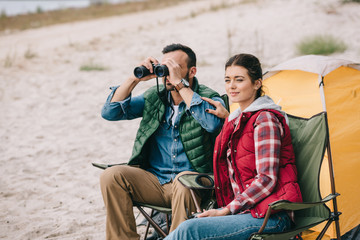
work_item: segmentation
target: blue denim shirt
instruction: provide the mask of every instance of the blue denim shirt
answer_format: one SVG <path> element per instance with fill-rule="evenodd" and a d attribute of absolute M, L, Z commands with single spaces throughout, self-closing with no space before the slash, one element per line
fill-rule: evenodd
<path fill-rule="evenodd" d="M 179 114 L 172 124 L 171 119 L 173 110 L 169 107 L 166 108 L 165 113 L 165 117 L 158 128 L 149 140 L 151 145 L 149 156 L 149 162 L 151 167 L 147 170 L 156 176 L 161 184 L 167 183 L 174 179 L 177 174 L 183 171 L 194 171 L 185 153 L 184 148 L 179 135 L 179 125 L 181 114 L 191 114 L 201 125 L 207 132 L 215 132 L 222 124 L 222 120 L 212 114 L 206 113 L 205 109 L 214 109 L 214 107 L 207 102 L 202 100 L 200 96 L 196 93 L 194 93 L 189 109 L 183 100 L 179 105 Z M 117 87 L 111 87 L 112 91 L 104 105 L 102 111 L 102 117 L 110 121 L 123 120 L 129 120 L 142 117 L 145 102 L 143 94 L 132 98 L 131 95 L 122 101 L 118 102 L 110 102 Z M 213 100 L 219 101 L 224 105 L 223 99 L 214 96 Z"/>

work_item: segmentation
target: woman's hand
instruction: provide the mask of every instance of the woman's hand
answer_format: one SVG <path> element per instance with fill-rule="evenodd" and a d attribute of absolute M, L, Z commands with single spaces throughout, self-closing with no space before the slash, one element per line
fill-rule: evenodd
<path fill-rule="evenodd" d="M 230 214 L 230 210 L 227 208 L 224 208 L 220 209 L 212 209 L 204 212 L 196 216 L 199 218 L 206 217 L 208 217 L 225 216 Z"/>
<path fill-rule="evenodd" d="M 205 97 L 201 97 L 205 102 L 206 100 L 209 104 L 213 105 L 216 109 L 215 110 L 211 109 L 206 109 L 206 112 L 210 113 L 220 118 L 224 119 L 228 117 L 229 116 L 229 112 L 226 109 L 220 102 L 212 100 L 212 99 Z"/>

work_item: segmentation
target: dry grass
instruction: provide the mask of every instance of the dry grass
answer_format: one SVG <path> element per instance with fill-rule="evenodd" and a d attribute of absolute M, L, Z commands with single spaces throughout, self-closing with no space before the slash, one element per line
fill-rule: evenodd
<path fill-rule="evenodd" d="M 340 40 L 330 35 L 315 35 L 306 38 L 301 41 L 297 46 L 298 52 L 302 55 L 307 55 L 311 54 L 320 55 L 330 55 L 337 52 L 344 52 L 347 48 L 346 44 Z"/>
<path fill-rule="evenodd" d="M 0 31 L 11 30 L 23 30 L 31 28 L 37 28 L 57 24 L 99 18 L 111 16 L 122 15 L 147 10 L 164 8 L 184 2 L 184 0 L 148 0 L 141 2 L 130 2 L 115 4 L 109 4 L 93 5 L 86 8 L 75 8 L 45 12 L 39 11 L 36 13 L 27 14 L 15 16 L 8 16 L 4 13 L 1 14 L 0 19 Z"/>
<path fill-rule="evenodd" d="M 88 72 L 91 71 L 105 71 L 109 69 L 101 64 L 97 63 L 95 63 L 93 59 L 90 59 L 88 62 L 80 66 L 79 70 L 82 71 Z"/>
<path fill-rule="evenodd" d="M 2 65 L 6 68 L 8 68 L 12 67 L 16 59 L 16 54 L 13 53 L 11 54 L 8 53 L 5 58 L 4 65 Z"/>
<path fill-rule="evenodd" d="M 27 59 L 31 59 L 37 57 L 37 54 L 28 47 L 24 54 L 24 58 Z"/>

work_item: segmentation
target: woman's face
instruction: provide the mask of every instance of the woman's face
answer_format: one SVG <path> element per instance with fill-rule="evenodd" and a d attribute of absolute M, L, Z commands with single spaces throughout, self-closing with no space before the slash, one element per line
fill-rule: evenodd
<path fill-rule="evenodd" d="M 241 66 L 232 65 L 226 68 L 225 73 L 225 88 L 230 100 L 234 103 L 238 103 L 243 111 L 248 106 L 255 100 L 256 92 L 260 88 L 261 84 L 261 80 L 257 80 L 253 84 L 247 70 L 247 69 Z"/>

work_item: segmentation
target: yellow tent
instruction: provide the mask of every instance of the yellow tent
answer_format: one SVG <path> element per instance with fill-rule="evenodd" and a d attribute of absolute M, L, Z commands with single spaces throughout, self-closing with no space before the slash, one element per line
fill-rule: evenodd
<path fill-rule="evenodd" d="M 342 235 L 360 224 L 360 204 L 358 204 L 360 197 L 360 181 L 358 176 L 360 171 L 360 65 L 349 61 L 320 56 L 309 55 L 292 59 L 276 66 L 264 75 L 264 90 L 277 104 L 281 105 L 283 110 L 290 114 L 305 117 L 309 117 L 322 111 L 327 111 L 328 116 L 331 150 L 333 162 L 336 191 L 341 194 L 338 198 L 338 211 L 343 213 L 340 216 L 340 233 Z M 326 171 L 321 172 L 321 191 L 323 196 L 327 196 L 331 191 L 329 170 L 323 166 Z M 331 226 L 325 234 L 332 238 L 336 237 L 335 227 Z M 333 204 L 328 205 L 333 210 Z M 320 227 L 314 230 L 320 230 Z M 326 160 L 323 164 L 327 164 Z"/>

